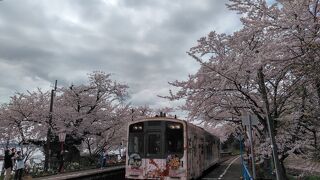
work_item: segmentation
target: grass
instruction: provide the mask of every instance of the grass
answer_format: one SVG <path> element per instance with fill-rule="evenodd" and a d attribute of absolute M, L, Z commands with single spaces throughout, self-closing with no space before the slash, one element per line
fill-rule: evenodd
<path fill-rule="evenodd" d="M 311 176 L 301 177 L 303 178 L 299 177 L 299 178 L 295 176 L 289 175 L 287 175 L 288 179 L 291 180 L 320 180 L 320 176 Z"/>
<path fill-rule="evenodd" d="M 233 155 L 239 155 L 240 154 L 240 150 L 238 149 L 233 149 L 232 154 Z"/>
<path fill-rule="evenodd" d="M 320 176 L 309 176 L 305 179 L 308 180 L 320 180 Z"/>
<path fill-rule="evenodd" d="M 3 175 L 1 175 L 0 178 L 0 180 L 4 180 L 5 176 Z M 11 176 L 11 179 L 13 179 L 13 176 Z"/>

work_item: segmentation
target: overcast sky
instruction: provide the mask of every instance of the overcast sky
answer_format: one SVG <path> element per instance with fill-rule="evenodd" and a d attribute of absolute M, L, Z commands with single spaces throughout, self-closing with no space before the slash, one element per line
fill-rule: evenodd
<path fill-rule="evenodd" d="M 25 92 L 39 87 L 45 90 L 50 89 L 54 81 L 58 79 L 58 86 L 67 86 L 86 82 L 88 73 L 99 70 L 112 74 L 112 78 L 118 81 L 129 85 L 130 101 L 133 105 L 148 105 L 155 108 L 163 107 L 169 105 L 174 107 L 179 103 L 169 103 L 165 100 L 157 97 L 157 95 L 167 95 L 170 88 L 167 82 L 177 80 L 185 80 L 189 74 L 195 73 L 200 66 L 190 57 L 186 53 L 192 46 L 196 45 L 199 38 L 214 30 L 220 33 L 231 33 L 240 27 L 239 17 L 235 13 L 228 10 L 225 6 L 226 1 L 221 0 L 89 0 L 3 0 L 0 3 L 0 103 L 8 102 L 10 96 L 17 92 Z"/>

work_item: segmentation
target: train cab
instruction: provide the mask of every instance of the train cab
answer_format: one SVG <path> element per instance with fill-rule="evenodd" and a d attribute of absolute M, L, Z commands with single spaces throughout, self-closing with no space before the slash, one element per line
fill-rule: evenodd
<path fill-rule="evenodd" d="M 184 136 L 185 122 L 172 119 L 169 120 L 151 119 L 147 121 L 135 122 L 129 125 L 127 158 L 126 175 L 127 178 L 138 179 L 143 179 L 163 177 L 177 177 L 182 178 L 185 174 L 186 168 L 183 164 L 186 159 L 185 154 L 185 141 Z"/>
<path fill-rule="evenodd" d="M 206 135 L 202 133 L 203 129 L 194 127 L 185 121 L 172 118 L 160 117 L 153 118 L 147 118 L 129 123 L 128 128 L 128 139 L 126 161 L 126 179 L 161 179 L 165 180 L 172 179 L 190 179 L 199 175 L 206 166 L 204 161 L 205 141 Z M 199 141 L 193 138 L 203 139 L 203 142 Z M 191 164 L 199 164 L 196 168 Z M 209 138 L 211 142 L 213 138 Z M 202 170 L 198 168 L 202 166 Z M 200 172 L 195 172 L 195 169 Z M 202 150 L 198 149 L 202 147 Z"/>

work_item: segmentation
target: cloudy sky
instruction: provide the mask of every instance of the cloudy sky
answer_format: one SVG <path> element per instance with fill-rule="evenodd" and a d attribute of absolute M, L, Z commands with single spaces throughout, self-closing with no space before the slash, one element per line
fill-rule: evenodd
<path fill-rule="evenodd" d="M 8 102 L 10 96 L 17 92 L 25 92 L 39 87 L 45 90 L 50 89 L 54 81 L 58 79 L 58 86 L 67 86 L 86 82 L 88 73 L 99 70 L 112 74 L 112 78 L 118 81 L 129 85 L 130 102 L 135 105 L 148 105 L 155 108 L 163 107 L 167 105 L 176 106 L 177 104 L 168 103 L 166 100 L 158 98 L 157 95 L 167 95 L 170 88 L 167 82 L 177 80 L 185 80 L 189 74 L 195 73 L 200 66 L 190 57 L 186 53 L 192 46 L 196 45 L 199 38 L 214 30 L 220 33 L 231 33 L 240 27 L 239 17 L 225 7 L 226 0 L 104 0 L 1 0 L 0 5 L 0 103 Z"/>

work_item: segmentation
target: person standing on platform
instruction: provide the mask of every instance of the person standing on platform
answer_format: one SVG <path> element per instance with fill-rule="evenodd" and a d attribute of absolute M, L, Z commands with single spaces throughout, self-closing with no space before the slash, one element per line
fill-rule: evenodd
<path fill-rule="evenodd" d="M 104 153 L 102 152 L 100 156 L 100 168 L 102 169 L 104 165 Z"/>
<path fill-rule="evenodd" d="M 107 157 L 107 155 L 106 150 L 103 154 L 103 167 L 106 167 Z"/>
<path fill-rule="evenodd" d="M 11 174 L 13 167 L 13 161 L 12 157 L 16 154 L 13 152 L 10 153 L 10 150 L 6 149 L 8 150 L 5 150 L 4 164 L 5 172 L 5 176 L 4 180 L 9 180 L 11 178 Z"/>
<path fill-rule="evenodd" d="M 16 161 L 16 165 L 15 178 L 13 179 L 17 180 L 21 180 L 22 178 L 23 171 L 25 166 L 24 165 L 24 157 L 21 152 L 22 151 L 17 151 Z"/>

